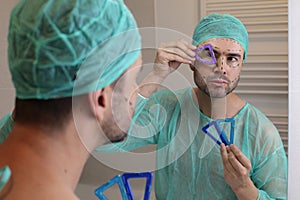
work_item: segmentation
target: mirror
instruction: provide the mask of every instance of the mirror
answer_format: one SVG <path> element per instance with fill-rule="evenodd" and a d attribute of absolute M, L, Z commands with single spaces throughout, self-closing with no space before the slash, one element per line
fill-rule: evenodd
<path fill-rule="evenodd" d="M 242 97 L 263 111 L 274 123 L 281 135 L 287 154 L 288 152 L 288 82 L 288 5 L 287 0 L 283 1 L 272 1 L 272 7 L 269 1 L 261 1 L 257 2 L 245 1 L 240 1 L 236 2 L 230 1 L 207 1 L 193 0 L 183 4 L 181 0 L 169 1 L 143 1 L 125 0 L 125 1 L 135 16 L 140 27 L 162 27 L 177 31 L 189 36 L 191 36 L 194 28 L 200 18 L 210 12 L 214 12 L 223 13 L 228 12 L 240 18 L 245 24 L 249 31 L 250 41 L 249 54 L 249 58 L 243 69 L 241 80 L 236 92 Z M 145 64 L 153 62 L 154 51 L 148 50 L 143 53 L 143 59 Z M 191 71 L 181 66 L 180 71 L 187 79 L 192 80 Z M 140 152 L 155 150 L 155 146 L 140 150 Z M 174 5 L 170 10 L 170 4 Z"/>
<path fill-rule="evenodd" d="M 296 142 L 300 140 L 296 125 L 300 118 L 297 110 L 296 98 L 299 98 L 299 76 L 300 72 L 296 65 L 296 59 L 300 52 L 296 44 L 300 42 L 296 39 L 296 35 L 300 35 L 299 30 L 295 21 L 291 21 L 290 29 L 292 38 L 288 49 L 287 14 L 287 7 L 283 6 L 284 12 L 282 6 L 278 6 L 278 13 L 282 14 L 281 18 L 276 21 L 287 23 L 285 25 L 272 22 L 273 29 L 278 29 L 278 32 L 274 34 L 277 44 L 273 46 L 272 39 L 265 37 L 271 33 L 260 31 L 255 32 L 254 22 L 249 20 L 247 23 L 253 32 L 249 34 L 253 36 L 250 42 L 251 46 L 251 51 L 248 65 L 245 65 L 246 72 L 243 75 L 238 92 L 245 98 L 265 112 L 280 130 L 287 154 L 289 149 L 289 158 L 293 165 L 289 164 L 289 183 L 289 195 L 296 194 L 296 183 L 298 175 L 296 171 L 299 158 L 295 152 L 300 152 Z M 137 19 L 139 26 L 144 27 L 154 26 L 167 28 L 179 31 L 187 35 L 191 35 L 194 27 L 201 15 L 206 12 L 204 4 L 208 1 L 192 0 L 182 6 L 182 1 L 177 0 L 157 1 L 142 0 L 137 2 L 133 0 L 125 0 Z M 13 105 L 14 94 L 7 70 L 6 43 L 7 29 L 1 29 L 1 42 L 0 91 L 1 100 L 0 109 L 1 116 L 10 111 Z M 112 173 L 112 176 L 105 176 L 105 180 L 120 172 L 107 169 L 105 165 L 101 168 L 98 161 L 96 161 L 91 158 L 81 179 L 82 184 L 89 184 L 90 180 L 99 181 L 99 179 L 93 179 L 94 172 L 103 173 L 103 168 L 106 174 Z M 3 0 L 0 4 L 1 16 L 4 26 L 8 23 L 8 13 L 17 0 Z M 300 7 L 299 2 L 295 0 L 289 0 L 289 19 L 299 19 L 299 12 L 295 9 Z M 152 62 L 153 54 L 152 50 L 144 52 L 144 61 L 148 63 Z M 210 11 L 221 5 L 219 1 L 209 1 L 209 6 Z M 288 71 L 288 50 L 293 56 L 290 55 L 290 67 Z M 257 21 L 259 25 L 262 29 L 268 29 L 265 25 Z M 191 75 L 189 71 L 182 72 L 187 78 Z M 264 7 L 263 1 L 259 1 L 258 7 Z M 288 75 L 291 68 L 293 72 L 290 77 L 290 81 Z M 258 94 L 249 93 L 249 91 L 259 91 Z M 266 78 L 261 76 L 269 76 L 271 71 L 273 71 L 271 77 Z M 261 70 L 259 74 L 255 74 L 256 69 Z M 259 83 L 265 83 L 250 85 L 250 82 Z M 259 67 L 262 62 L 264 63 L 263 67 L 259 69 Z M 170 9 L 170 4 L 175 5 L 174 8 Z M 267 54 L 273 50 L 275 54 Z M 241 12 L 237 8 L 234 12 Z M 290 113 L 288 105 L 290 101 Z M 272 80 L 275 76 L 276 81 Z M 272 67 L 276 68 L 274 72 Z M 264 10 L 260 12 L 266 13 Z M 282 30 L 281 26 L 285 26 Z M 217 2 L 218 5 L 213 4 Z M 267 52 L 266 54 L 260 52 Z"/>

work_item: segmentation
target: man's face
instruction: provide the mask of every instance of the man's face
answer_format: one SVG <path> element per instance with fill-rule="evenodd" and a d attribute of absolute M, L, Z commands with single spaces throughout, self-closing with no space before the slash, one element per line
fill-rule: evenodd
<path fill-rule="evenodd" d="M 103 131 L 111 142 L 115 142 L 123 140 L 126 137 L 128 129 L 130 125 L 132 117 L 134 113 L 134 108 L 136 100 L 136 95 L 138 91 L 138 87 L 136 81 L 137 76 L 140 71 L 142 62 L 141 55 L 122 75 L 114 82 L 110 88 L 111 89 L 110 94 L 111 100 L 109 108 L 105 114 L 105 116 L 101 123 Z"/>
<path fill-rule="evenodd" d="M 199 61 L 195 61 L 194 76 L 194 81 L 198 88 L 206 94 L 212 98 L 220 98 L 224 97 L 233 91 L 237 87 L 240 77 L 240 73 L 242 68 L 242 64 L 244 52 L 243 48 L 233 39 L 221 38 L 212 38 L 214 39 L 209 39 L 199 44 L 199 47 L 209 43 L 213 48 L 217 63 L 212 65 L 205 64 Z"/>

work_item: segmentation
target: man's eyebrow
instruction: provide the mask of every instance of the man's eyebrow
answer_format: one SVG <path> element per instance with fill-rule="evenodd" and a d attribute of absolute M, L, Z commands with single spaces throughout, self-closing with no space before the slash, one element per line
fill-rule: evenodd
<path fill-rule="evenodd" d="M 237 57 L 241 58 L 241 54 L 237 53 L 229 53 L 225 55 L 232 57 Z"/>
<path fill-rule="evenodd" d="M 242 57 L 241 54 L 237 53 L 227 53 L 226 56 L 237 57 L 241 58 Z M 218 48 L 214 49 L 213 50 L 214 54 L 219 54 L 221 53 L 217 50 Z"/>

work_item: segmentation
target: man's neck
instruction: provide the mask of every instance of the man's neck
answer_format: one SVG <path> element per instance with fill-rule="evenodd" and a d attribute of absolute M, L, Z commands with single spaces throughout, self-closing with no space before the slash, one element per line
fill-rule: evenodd
<path fill-rule="evenodd" d="M 207 95 L 203 92 L 197 88 L 194 88 L 194 93 L 193 97 L 194 101 L 198 104 L 199 109 L 207 116 L 213 119 L 220 119 L 231 118 L 235 116 L 242 108 L 245 104 L 246 102 L 244 101 L 234 93 L 231 93 L 226 96 L 222 98 L 212 98 Z"/>
<path fill-rule="evenodd" d="M 51 131 L 40 128 L 19 125 L 18 123 L 15 123 L 11 134 L 3 144 L 7 146 L 1 149 L 3 154 L 4 150 L 10 151 L 10 158 L 6 159 L 5 165 L 9 165 L 12 169 L 14 177 L 18 180 L 18 172 L 22 171 L 22 169 L 30 169 L 31 174 L 28 180 L 38 181 L 35 183 L 43 185 L 50 180 L 59 182 L 69 187 L 74 190 L 78 182 L 85 163 L 89 157 L 89 153 L 82 143 L 73 126 L 68 127 L 63 131 Z M 15 159 L 19 160 L 18 164 L 14 164 Z"/>

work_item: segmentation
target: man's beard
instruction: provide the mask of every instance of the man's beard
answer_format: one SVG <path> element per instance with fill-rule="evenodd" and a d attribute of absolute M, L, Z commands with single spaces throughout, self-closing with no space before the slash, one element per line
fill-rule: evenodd
<path fill-rule="evenodd" d="M 104 133 L 109 141 L 110 142 L 119 142 L 124 140 L 127 135 L 127 133 L 122 130 L 121 129 L 116 122 L 113 116 L 112 116 L 107 119 L 104 119 L 101 124 L 102 129 Z"/>
<path fill-rule="evenodd" d="M 101 124 L 104 132 L 107 137 L 110 141 L 111 142 L 118 142 L 124 140 L 127 135 L 127 133 L 131 123 L 131 119 L 133 114 L 133 110 L 131 113 L 128 109 L 129 109 L 128 105 L 128 101 L 121 92 L 121 90 L 115 90 L 113 95 L 112 102 L 112 113 L 104 119 L 103 120 Z"/>

